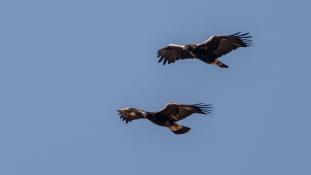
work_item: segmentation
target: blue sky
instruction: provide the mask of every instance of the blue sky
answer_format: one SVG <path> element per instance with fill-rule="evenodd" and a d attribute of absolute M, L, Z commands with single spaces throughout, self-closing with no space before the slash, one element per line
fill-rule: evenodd
<path fill-rule="evenodd" d="M 310 174 L 311 151 L 310 126 L 311 83 L 310 58 L 310 1 L 223 1 L 168 1 L 164 0 L 152 1 L 83 1 L 63 0 L 47 1 L 31 0 L 27 1 L 1 0 L 0 5 L 0 79 L 1 83 L 0 90 L 0 174 L 11 175 L 42 175 L 127 174 L 131 175 L 144 174 L 155 175 L 164 174 L 263 175 L 275 175 Z M 251 32 L 255 46 L 245 49 L 240 49 L 220 59 L 231 67 L 227 69 L 222 69 L 196 61 L 181 61 L 167 67 L 157 63 L 156 53 L 159 48 L 171 43 L 181 44 L 202 42 L 213 34 L 225 35 L 240 32 Z M 180 122 L 193 129 L 188 134 L 179 136 L 172 134 L 169 130 L 154 125 L 146 120 L 136 121 L 126 125 L 118 118 L 116 109 L 129 106 L 154 111 L 161 109 L 168 101 L 191 104 L 201 102 L 213 104 L 215 113 L 211 117 L 196 115 Z"/>

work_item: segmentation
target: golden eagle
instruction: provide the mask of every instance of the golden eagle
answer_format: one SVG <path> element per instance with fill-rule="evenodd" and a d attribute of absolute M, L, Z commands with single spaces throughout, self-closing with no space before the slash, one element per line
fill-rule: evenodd
<path fill-rule="evenodd" d="M 166 47 L 162 48 L 158 51 L 159 63 L 163 61 L 163 65 L 173 63 L 177 60 L 184 59 L 189 59 L 196 58 L 206 63 L 210 64 L 214 64 L 222 68 L 228 68 L 228 66 L 221 62 L 218 58 L 240 47 L 248 47 L 252 45 L 251 36 L 247 33 L 242 34 L 239 32 L 231 35 L 221 36 L 212 36 L 207 40 L 200 44 L 193 44 L 181 45 L 171 44 Z"/>
<path fill-rule="evenodd" d="M 190 128 L 176 123 L 176 122 L 185 118 L 195 113 L 208 115 L 211 111 L 211 105 L 202 103 L 190 105 L 182 104 L 170 103 L 165 106 L 165 108 L 158 112 L 147 112 L 139 109 L 133 108 L 125 108 L 117 110 L 119 113 L 121 119 L 127 123 L 133 120 L 140 119 L 147 119 L 154 123 L 155 124 L 165 127 L 169 128 L 170 130 L 176 134 L 183 134 L 189 131 L 191 129 Z"/>

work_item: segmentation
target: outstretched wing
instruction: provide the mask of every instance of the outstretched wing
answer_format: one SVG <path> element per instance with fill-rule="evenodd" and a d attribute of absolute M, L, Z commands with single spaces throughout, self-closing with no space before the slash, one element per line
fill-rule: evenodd
<path fill-rule="evenodd" d="M 178 121 L 183 119 L 193 114 L 194 113 L 205 114 L 207 115 L 211 113 L 211 109 L 212 109 L 211 105 L 207 104 L 200 103 L 191 105 L 180 104 L 170 103 L 171 104 L 167 104 L 165 108 L 161 111 L 157 113 L 162 116 L 166 116 L 172 120 L 174 121 Z"/>
<path fill-rule="evenodd" d="M 121 119 L 127 123 L 133 120 L 145 118 L 147 114 L 143 111 L 138 109 L 132 108 L 126 108 L 117 110 L 119 113 Z"/>
<path fill-rule="evenodd" d="M 183 45 L 178 45 L 170 44 L 169 46 L 162 48 L 159 50 L 158 51 L 159 63 L 163 61 L 163 65 L 167 64 L 165 63 L 171 64 L 169 63 L 173 63 L 177 60 L 181 59 L 185 59 L 194 58 L 194 55 L 190 52 L 184 49 L 186 47 Z"/>
<path fill-rule="evenodd" d="M 199 45 L 201 48 L 209 52 L 210 52 L 214 59 L 218 58 L 240 47 L 248 47 L 252 45 L 252 40 L 249 38 L 253 37 L 248 34 L 250 33 L 248 33 L 241 34 L 241 32 L 230 35 L 224 36 L 212 36 L 206 41 Z"/>

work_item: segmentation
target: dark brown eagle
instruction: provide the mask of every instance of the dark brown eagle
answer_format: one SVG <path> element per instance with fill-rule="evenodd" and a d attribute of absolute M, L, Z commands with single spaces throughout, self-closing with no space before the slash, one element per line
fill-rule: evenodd
<path fill-rule="evenodd" d="M 228 66 L 221 62 L 218 58 L 240 47 L 248 47 L 252 45 L 251 36 L 247 33 L 242 34 L 239 32 L 231 35 L 221 36 L 212 36 L 207 40 L 200 44 L 193 44 L 181 45 L 171 44 L 166 47 L 162 48 L 158 51 L 159 63 L 163 61 L 163 65 L 173 63 L 178 60 L 183 59 L 189 59 L 196 58 L 206 63 L 210 64 L 214 64 L 222 68 L 228 68 Z"/>
<path fill-rule="evenodd" d="M 165 127 L 169 128 L 170 130 L 176 134 L 183 134 L 189 131 L 191 129 L 190 128 L 176 123 L 176 122 L 185 118 L 195 113 L 208 115 L 211 111 L 211 105 L 207 104 L 207 105 L 202 103 L 190 105 L 171 103 L 170 103 L 165 106 L 165 108 L 158 112 L 147 112 L 139 109 L 131 108 L 125 108 L 117 110 L 119 113 L 121 119 L 127 123 L 133 120 L 140 119 L 147 119 L 154 123 L 155 124 Z"/>

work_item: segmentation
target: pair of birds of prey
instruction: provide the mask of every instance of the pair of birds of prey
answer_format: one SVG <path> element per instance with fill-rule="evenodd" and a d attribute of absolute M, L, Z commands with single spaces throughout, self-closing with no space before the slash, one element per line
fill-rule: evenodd
<path fill-rule="evenodd" d="M 248 47 L 252 45 L 251 36 L 247 33 L 241 34 L 240 32 L 231 35 L 219 36 L 212 36 L 207 40 L 200 44 L 193 44 L 181 45 L 171 44 L 165 47 L 158 50 L 159 64 L 161 61 L 164 65 L 173 63 L 178 60 L 185 59 L 198 59 L 208 64 L 213 64 L 222 68 L 227 68 L 229 67 L 218 59 L 228 53 L 240 47 Z M 133 120 L 140 119 L 147 119 L 157 125 L 169 128 L 173 132 L 176 134 L 183 134 L 189 131 L 191 128 L 175 123 L 195 113 L 207 115 L 211 113 L 212 108 L 210 104 L 204 104 L 202 103 L 190 105 L 185 104 L 169 103 L 161 111 L 157 112 L 147 112 L 139 109 L 133 108 L 125 108 L 117 110 L 119 113 L 121 119 L 127 123 Z"/>

